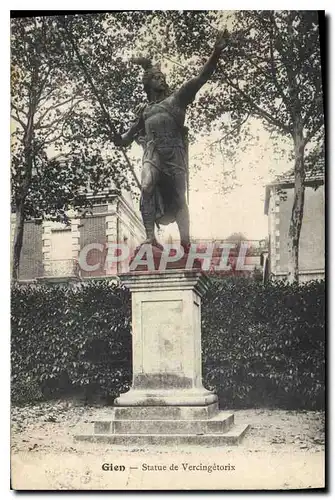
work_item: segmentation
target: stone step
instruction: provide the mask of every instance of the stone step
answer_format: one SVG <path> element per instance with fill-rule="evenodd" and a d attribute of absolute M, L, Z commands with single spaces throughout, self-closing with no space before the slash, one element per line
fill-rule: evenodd
<path fill-rule="evenodd" d="M 213 446 L 236 445 L 241 441 L 249 426 L 247 425 L 237 425 L 232 427 L 229 431 L 223 434 L 98 434 L 76 435 L 75 438 L 76 441 L 84 441 L 94 443 L 100 443 L 127 446 L 140 446 L 155 445 L 159 446 L 168 445 L 188 445 Z"/>
<path fill-rule="evenodd" d="M 219 414 L 219 407 L 217 402 L 211 404 L 202 406 L 145 406 L 123 407 L 115 407 L 114 410 L 115 420 L 182 420 L 200 420 L 209 419 L 218 414 Z"/>
<path fill-rule="evenodd" d="M 222 412 L 210 419 L 200 420 L 128 420 L 94 421 L 94 432 L 98 434 L 112 433 L 113 434 L 166 434 L 170 433 L 177 434 L 221 434 L 227 432 L 234 423 L 234 415 L 231 413 Z"/>

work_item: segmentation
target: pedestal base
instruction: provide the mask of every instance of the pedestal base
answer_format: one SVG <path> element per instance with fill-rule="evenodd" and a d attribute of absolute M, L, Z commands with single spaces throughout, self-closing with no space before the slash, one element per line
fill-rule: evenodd
<path fill-rule="evenodd" d="M 131 389 L 126 393 L 121 394 L 113 403 L 117 406 L 124 406 L 122 407 L 136 406 L 205 406 L 216 402 L 218 398 L 215 394 L 203 388 L 201 389 L 194 388 L 181 390 L 176 389 L 170 390 L 145 390 Z"/>
<path fill-rule="evenodd" d="M 164 272 L 140 273 L 132 273 L 120 276 L 124 284 L 132 291 L 133 372 L 132 387 L 128 392 L 120 395 L 115 401 L 115 407 L 110 419 L 95 420 L 92 433 L 78 435 L 75 439 L 80 440 L 130 446 L 193 444 L 214 446 L 238 444 L 247 429 L 248 425 L 234 426 L 234 414 L 219 411 L 216 395 L 203 387 L 201 369 L 201 297 L 208 284 L 208 279 L 198 270 L 178 270 L 172 269 Z"/>
<path fill-rule="evenodd" d="M 85 434 L 74 436 L 77 441 L 97 442 L 128 446 L 165 445 L 204 445 L 211 446 L 234 445 L 239 443 L 248 429 L 248 425 L 235 425 L 233 413 L 219 411 L 217 402 L 206 406 L 179 406 L 123 407 L 115 408 L 112 420 L 95 420 L 92 434 Z"/>

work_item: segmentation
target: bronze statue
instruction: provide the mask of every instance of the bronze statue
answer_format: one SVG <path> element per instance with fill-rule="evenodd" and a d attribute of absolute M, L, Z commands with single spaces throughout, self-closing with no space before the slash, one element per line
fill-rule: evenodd
<path fill-rule="evenodd" d="M 155 223 L 165 225 L 176 221 L 179 229 L 181 244 L 187 252 L 190 243 L 189 232 L 189 212 L 185 194 L 187 185 L 187 129 L 184 125 L 187 106 L 192 103 L 198 91 L 209 79 L 216 68 L 221 52 L 227 44 L 229 34 L 227 30 L 221 33 L 216 42 L 212 54 L 198 75 L 188 81 L 178 90 L 171 93 L 164 76 L 159 67 L 153 65 L 149 59 L 143 58 L 134 59 L 133 62 L 141 65 L 144 69 L 143 82 L 145 91 L 149 102 L 137 107 L 137 117 L 130 128 L 125 134 L 114 136 L 113 141 L 118 146 L 127 146 L 134 140 L 141 144 L 144 150 L 141 180 L 141 198 L 140 207 L 147 238 L 145 242 L 157 246 L 154 229 Z"/>

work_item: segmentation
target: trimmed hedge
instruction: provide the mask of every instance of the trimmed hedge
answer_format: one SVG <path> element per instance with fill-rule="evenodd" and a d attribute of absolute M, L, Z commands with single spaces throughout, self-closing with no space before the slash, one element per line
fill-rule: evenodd
<path fill-rule="evenodd" d="M 265 285 L 247 278 L 237 278 L 214 282 L 203 303 L 202 318 L 203 377 L 207 388 L 216 389 L 222 407 L 273 407 L 291 409 L 323 409 L 325 394 L 325 282 L 310 282 L 303 285 L 290 285 L 283 282 L 270 282 Z"/>
<path fill-rule="evenodd" d="M 216 390 L 222 408 L 271 407 L 298 409 L 322 409 L 324 405 L 325 343 L 324 313 L 325 299 L 324 282 L 311 282 L 298 286 L 271 282 L 265 285 L 249 278 L 232 277 L 213 281 L 209 291 L 203 299 L 202 322 L 203 376 L 205 386 Z M 131 382 L 131 347 L 130 294 L 125 288 L 106 281 L 92 282 L 76 287 L 69 287 L 16 284 L 12 286 L 12 340 L 11 344 L 12 364 L 12 400 L 17 404 L 44 399 L 83 389 L 87 400 L 99 395 L 110 403 L 119 393 L 128 390 Z"/>
<path fill-rule="evenodd" d="M 93 282 L 77 287 L 34 285 L 13 285 L 11 306 L 12 318 L 11 350 L 12 356 L 12 390 L 13 402 L 26 403 L 29 386 L 38 384 L 45 398 L 56 394 L 67 393 L 72 389 L 82 388 L 87 400 L 99 394 L 113 398 L 130 387 L 131 379 L 131 353 L 130 296 L 128 291 L 108 281 Z"/>

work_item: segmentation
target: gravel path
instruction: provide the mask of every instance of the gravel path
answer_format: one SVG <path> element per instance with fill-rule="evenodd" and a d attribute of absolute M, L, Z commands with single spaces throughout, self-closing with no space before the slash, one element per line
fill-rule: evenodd
<path fill-rule="evenodd" d="M 12 407 L 11 459 L 13 489 L 81 490 L 104 489 L 108 490 L 123 489 L 135 490 L 162 489 L 281 489 L 324 488 L 324 414 L 320 412 L 298 412 L 279 410 L 241 410 L 235 412 L 235 423 L 249 423 L 251 427 L 241 444 L 237 446 L 215 448 L 205 447 L 168 447 L 128 448 L 80 442 L 74 442 L 73 435 L 82 432 L 84 428 L 90 426 L 96 415 L 108 418 L 112 409 L 89 406 L 77 406 L 70 402 L 59 401 L 24 407 Z M 126 470 L 103 471 L 102 463 L 112 463 L 113 467 L 124 465 Z M 153 468 L 167 470 L 147 470 Z"/>

